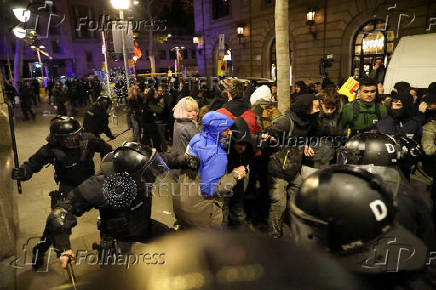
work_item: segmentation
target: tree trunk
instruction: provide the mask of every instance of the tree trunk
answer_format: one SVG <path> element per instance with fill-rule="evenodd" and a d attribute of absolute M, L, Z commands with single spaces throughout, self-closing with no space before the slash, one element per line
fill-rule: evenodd
<path fill-rule="evenodd" d="M 153 43 L 154 45 L 153 36 L 153 31 L 154 27 L 152 25 L 152 29 L 151 27 L 148 34 L 149 37 L 148 42 L 148 48 L 150 64 L 151 72 L 152 74 L 156 73 L 155 56 L 154 58 L 153 49 Z M 152 7 L 153 0 L 149 0 L 147 4 L 147 12 L 149 20 L 152 24 L 153 22 L 153 18 L 151 10 L 151 5 Z"/>
<path fill-rule="evenodd" d="M 152 74 L 156 73 L 155 62 L 155 58 L 153 52 L 153 33 L 152 29 L 150 29 L 149 34 L 148 47 L 149 55 L 148 57 L 150 61 L 150 65 L 151 71 Z"/>
<path fill-rule="evenodd" d="M 277 73 L 277 88 L 278 108 L 283 114 L 290 106 L 290 66 L 289 43 L 289 22 L 288 18 L 289 10 L 289 0 L 276 0 L 275 9 L 275 22 L 276 44 Z"/>

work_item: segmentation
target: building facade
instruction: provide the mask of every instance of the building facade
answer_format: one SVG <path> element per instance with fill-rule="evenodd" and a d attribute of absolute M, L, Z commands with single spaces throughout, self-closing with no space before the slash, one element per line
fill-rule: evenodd
<path fill-rule="evenodd" d="M 315 1 L 311 0 L 289 1 L 290 64 L 293 82 L 299 80 L 321 80 L 320 65 L 321 58 L 332 58 L 331 66 L 327 68 L 328 76 L 335 82 L 350 76 L 361 76 L 369 71 L 376 58 L 382 58 L 387 65 L 399 39 L 403 36 L 436 32 L 436 1 L 428 0 L 408 1 L 400 0 L 396 1 L 326 0 Z M 239 77 L 272 77 L 272 66 L 275 62 L 274 0 L 194 0 L 195 30 L 202 43 L 197 49 L 197 56 L 200 73 L 217 74 L 219 61 L 227 51 L 231 51 L 232 75 Z M 316 16 L 313 22 L 308 21 L 308 12 L 313 12 Z M 224 48 L 220 38 L 220 34 L 224 35 Z M 243 28 L 242 35 L 240 28 L 238 36 L 238 26 Z"/>
<path fill-rule="evenodd" d="M 119 20 L 118 11 L 113 10 L 109 0 L 96 0 L 91 2 L 83 0 L 70 1 L 66 0 L 57 0 L 51 14 L 44 11 L 38 13 L 38 20 L 34 12 L 26 26 L 27 30 L 36 24 L 39 37 L 37 46 L 43 45 L 44 51 L 48 52 L 52 59 L 44 55 L 40 55 L 44 66 L 44 73 L 52 77 L 65 76 L 73 76 L 82 77 L 104 69 L 104 56 L 102 52 L 102 30 L 106 30 L 107 54 L 109 69 L 116 68 L 124 69 L 122 53 L 115 53 L 112 40 L 111 25 L 107 25 L 108 20 Z M 153 55 L 155 56 L 156 72 L 167 72 L 169 68 L 174 71 L 176 56 L 174 46 L 183 47 L 181 54 L 183 67 L 189 75 L 197 72 L 196 48 L 192 42 L 192 37 L 175 35 L 169 37 L 165 27 L 161 25 L 158 31 L 153 32 Z M 30 45 L 20 40 L 21 52 L 17 50 L 17 41 L 12 32 L 7 31 L 0 41 L 2 45 L 0 52 L 0 65 L 4 75 L 9 75 L 9 70 L 14 71 L 14 55 L 20 52 L 22 61 L 22 77 L 41 76 L 37 55 Z M 147 29 L 144 25 L 133 34 L 142 52 L 142 57 L 136 62 L 134 67 L 138 73 L 146 73 L 151 71 L 150 62 L 148 58 L 149 52 L 149 34 Z M 137 22 L 146 20 L 134 7 L 124 12 L 126 18 Z M 128 54 L 129 60 L 133 59 L 133 51 Z M 135 71 L 132 66 L 130 71 Z"/>

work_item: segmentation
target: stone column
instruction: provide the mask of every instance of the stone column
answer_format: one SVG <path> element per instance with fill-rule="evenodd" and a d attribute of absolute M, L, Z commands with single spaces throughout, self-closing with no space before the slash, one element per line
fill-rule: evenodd
<path fill-rule="evenodd" d="M 0 77 L 0 169 L 0 245 L 0 289 L 15 289 L 16 270 L 8 264 L 17 255 L 16 248 L 18 228 L 18 220 L 16 196 L 17 191 L 13 185 L 13 181 L 10 177 L 12 168 L 14 165 L 11 137 L 9 129 L 9 119 L 8 108 L 3 93 L 3 84 Z"/>

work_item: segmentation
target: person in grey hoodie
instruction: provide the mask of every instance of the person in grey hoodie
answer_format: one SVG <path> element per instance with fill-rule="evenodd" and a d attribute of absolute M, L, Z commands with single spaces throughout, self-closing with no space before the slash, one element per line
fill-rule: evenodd
<path fill-rule="evenodd" d="M 173 145 L 172 152 L 179 154 L 184 154 L 187 146 L 194 135 L 200 132 L 199 126 L 197 121 L 198 115 L 199 110 L 197 101 L 190 97 L 184 97 L 177 103 L 173 110 L 174 114 L 173 115 L 175 119 L 173 135 Z"/>

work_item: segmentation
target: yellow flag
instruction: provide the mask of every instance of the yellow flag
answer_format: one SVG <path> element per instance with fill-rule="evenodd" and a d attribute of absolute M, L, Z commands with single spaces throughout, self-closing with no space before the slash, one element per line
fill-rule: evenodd
<path fill-rule="evenodd" d="M 358 89 L 359 85 L 358 81 L 356 81 L 353 77 L 349 77 L 346 82 L 342 85 L 338 92 L 340 94 L 346 95 L 348 97 L 348 101 L 350 102 L 354 100 L 355 100 L 356 97 L 354 91 Z"/>

